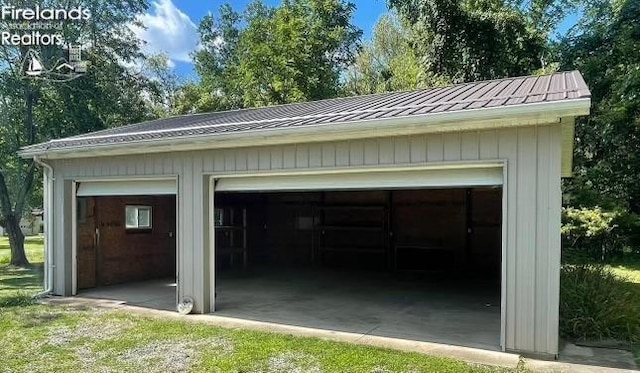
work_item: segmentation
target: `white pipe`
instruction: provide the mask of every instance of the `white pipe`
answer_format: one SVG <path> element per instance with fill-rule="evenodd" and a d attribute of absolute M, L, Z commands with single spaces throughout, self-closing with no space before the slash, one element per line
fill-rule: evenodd
<path fill-rule="evenodd" d="M 43 210 L 45 224 L 44 241 L 44 261 L 44 291 L 34 296 L 39 297 L 45 296 L 52 292 L 53 288 L 53 271 L 54 267 L 53 262 L 53 244 L 52 240 L 53 224 L 52 214 L 53 208 L 53 188 L 55 179 L 53 168 L 48 164 L 44 162 L 36 156 L 34 156 L 34 162 L 45 169 L 44 176 L 44 203 Z"/>

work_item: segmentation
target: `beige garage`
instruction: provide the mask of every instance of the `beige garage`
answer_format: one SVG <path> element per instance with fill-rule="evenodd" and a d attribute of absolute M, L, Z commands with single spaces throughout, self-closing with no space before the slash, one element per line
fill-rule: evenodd
<path fill-rule="evenodd" d="M 84 196 L 128 198 L 146 196 L 141 202 L 125 202 L 113 224 L 135 236 L 153 231 L 157 219 L 174 220 L 171 214 L 162 214 L 148 202 L 168 193 L 175 193 L 175 232 L 162 232 L 166 240 L 175 239 L 176 261 L 174 299 L 194 298 L 194 311 L 340 330 L 377 330 L 383 335 L 550 355 L 558 353 L 561 177 L 570 176 L 574 118 L 589 113 L 590 94 L 580 74 L 575 71 L 541 76 L 514 78 L 411 91 L 168 118 L 52 141 L 22 149 L 22 157 L 34 157 L 45 169 L 47 245 L 47 288 L 54 294 L 69 296 L 78 293 L 78 199 Z M 335 309 L 364 310 L 362 314 L 342 317 Z M 488 326 L 474 334 L 474 324 Z M 473 287 L 481 282 L 489 285 L 479 290 Z"/>

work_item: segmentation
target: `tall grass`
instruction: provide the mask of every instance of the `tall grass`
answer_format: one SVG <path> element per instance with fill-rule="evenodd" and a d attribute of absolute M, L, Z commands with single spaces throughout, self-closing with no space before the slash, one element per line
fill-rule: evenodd
<path fill-rule="evenodd" d="M 591 265 L 564 265 L 561 274 L 560 319 L 560 330 L 563 337 L 575 340 L 606 340 L 610 339 L 635 343 L 640 341 L 640 284 L 628 282 L 614 274 L 611 270 L 603 266 Z"/>

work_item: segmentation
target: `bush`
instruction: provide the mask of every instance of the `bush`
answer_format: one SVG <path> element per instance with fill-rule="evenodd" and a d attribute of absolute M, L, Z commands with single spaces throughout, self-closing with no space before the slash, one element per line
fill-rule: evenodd
<path fill-rule="evenodd" d="M 640 240 L 639 234 L 640 230 L 640 218 L 636 215 L 621 211 L 605 211 L 597 207 L 592 209 L 584 208 L 562 208 L 562 222 L 563 258 L 565 262 L 576 263 L 588 262 L 592 260 L 607 261 L 621 256 L 626 248 L 638 247 Z"/>
<path fill-rule="evenodd" d="M 627 282 L 613 274 L 610 270 L 602 266 L 586 265 L 566 265 L 562 267 L 561 278 L 560 311 L 560 332 L 563 337 L 575 340 L 606 340 L 610 339 L 631 342 L 640 342 L 640 285 Z"/>

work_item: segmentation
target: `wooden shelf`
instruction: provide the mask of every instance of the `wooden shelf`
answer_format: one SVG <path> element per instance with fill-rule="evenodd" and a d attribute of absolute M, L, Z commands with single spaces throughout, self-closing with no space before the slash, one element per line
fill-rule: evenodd
<path fill-rule="evenodd" d="M 374 260 L 383 259 L 389 255 L 388 237 L 385 233 L 388 229 L 388 209 L 386 205 L 374 204 L 365 205 L 353 204 L 328 204 L 314 207 L 314 235 L 314 243 L 315 247 L 313 251 L 317 253 L 317 257 L 314 254 L 314 262 L 316 258 L 319 264 L 324 264 L 326 259 L 332 263 L 351 256 L 364 259 L 368 256 Z"/>
<path fill-rule="evenodd" d="M 241 226 L 215 226 L 216 229 L 225 230 L 242 230 L 246 229 L 245 227 Z"/>
<path fill-rule="evenodd" d="M 333 205 L 329 206 L 318 206 L 315 208 L 322 210 L 370 210 L 368 211 L 375 210 L 384 211 L 385 207 L 386 206 L 372 206 L 352 205 Z"/>
<path fill-rule="evenodd" d="M 348 231 L 382 231 L 384 228 L 381 226 L 333 226 L 329 225 L 331 226 L 318 226 L 315 228 L 322 230 L 327 230 Z"/>
<path fill-rule="evenodd" d="M 320 251 L 333 252 L 356 253 L 368 253 L 385 254 L 386 252 L 384 248 L 377 249 L 371 248 L 344 247 L 323 247 Z"/>
<path fill-rule="evenodd" d="M 224 236 L 229 238 L 229 242 L 225 243 L 229 246 L 216 246 L 215 251 L 216 254 L 229 255 L 229 263 L 231 267 L 234 265 L 234 256 L 238 254 L 242 255 L 242 265 L 245 270 L 247 266 L 248 247 L 247 249 L 247 213 L 245 207 L 234 207 L 228 206 L 223 208 L 223 214 L 226 210 L 229 214 L 228 221 L 233 224 L 237 220 L 233 218 L 237 209 L 241 216 L 241 220 L 240 224 L 232 225 L 214 225 L 214 230 L 225 232 Z M 238 237 L 234 232 L 241 232 L 239 239 L 240 242 L 235 242 Z M 223 218 L 227 218 L 224 215 Z"/>

